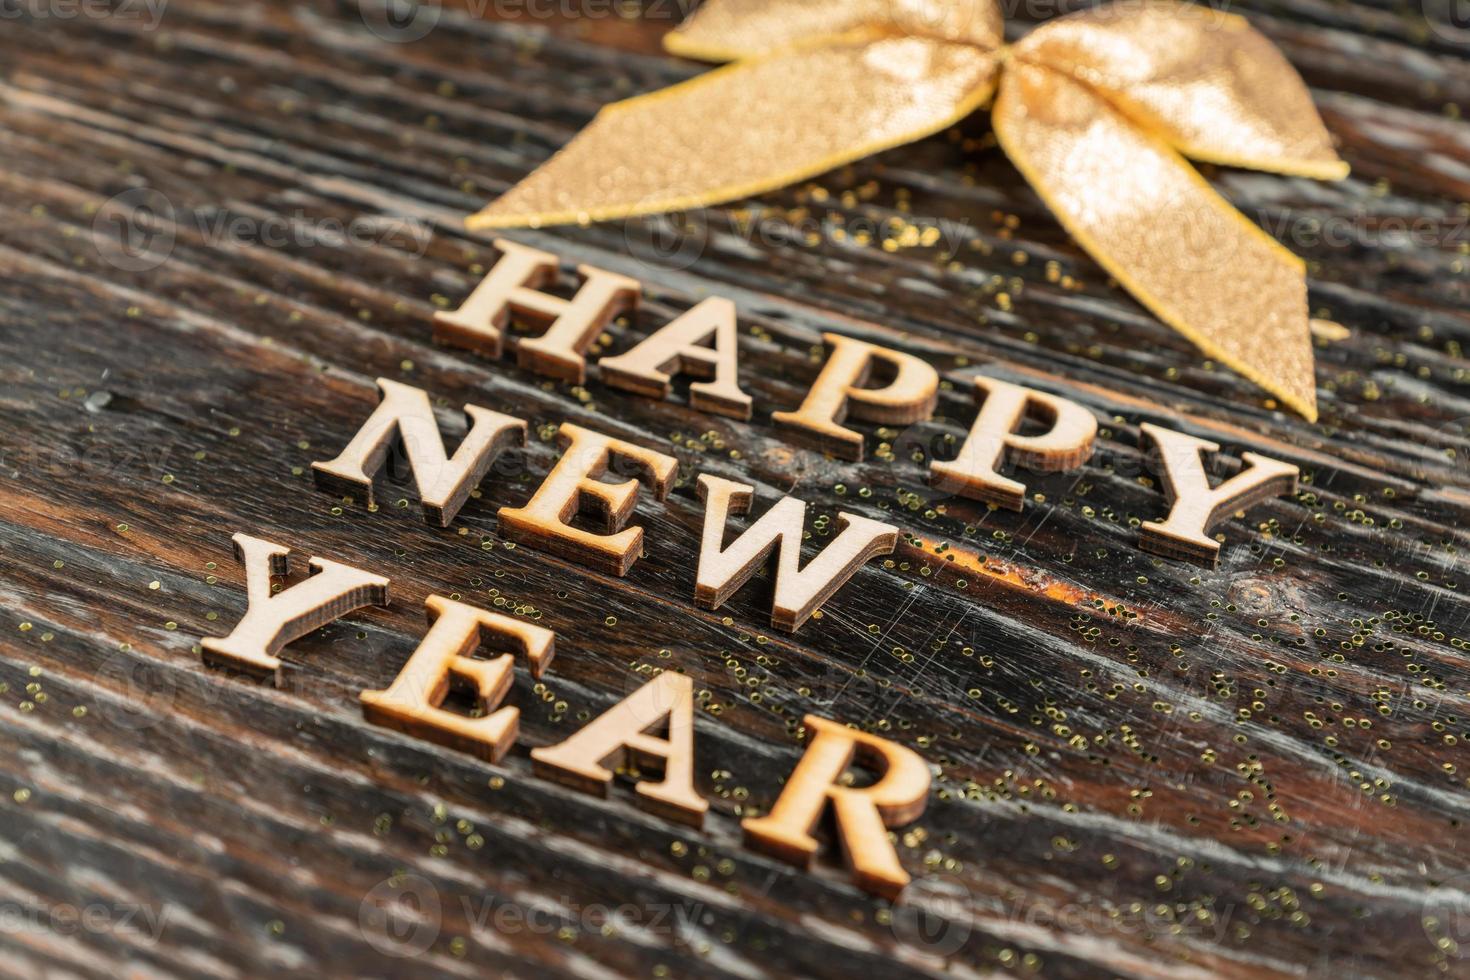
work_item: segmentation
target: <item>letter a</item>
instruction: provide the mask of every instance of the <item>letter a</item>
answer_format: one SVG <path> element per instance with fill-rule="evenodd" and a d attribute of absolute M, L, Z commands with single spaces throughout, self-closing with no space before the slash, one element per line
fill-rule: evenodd
<path fill-rule="evenodd" d="M 369 605 L 387 606 L 389 579 L 318 557 L 310 558 L 310 577 L 272 596 L 270 576 L 287 574 L 288 548 L 237 532 L 232 538 L 238 560 L 244 565 L 248 600 L 246 613 L 227 637 L 202 639 L 203 660 L 208 666 L 235 669 L 257 678 L 274 677 L 278 687 L 282 682 L 278 652 L 287 644 L 356 609 Z"/>
<path fill-rule="evenodd" d="M 799 568 L 806 504 L 793 497 L 784 497 L 726 548 L 722 547 L 729 512 L 742 513 L 749 509 L 754 488 L 708 475 L 698 477 L 698 492 L 707 505 L 696 583 L 696 604 L 715 610 L 752 577 L 762 561 L 779 545 L 772 623 L 792 633 L 869 559 L 892 552 L 897 542 L 897 530 L 894 526 L 844 512 L 838 515 L 843 527 L 839 535 L 803 568 Z"/>
<path fill-rule="evenodd" d="M 317 487 L 340 495 L 361 491 L 370 505 L 373 501 L 373 476 L 382 468 L 395 435 L 399 438 L 409 463 L 427 523 L 447 526 L 480 480 L 507 447 L 524 444 L 526 422 L 470 404 L 463 407 L 471 427 L 452 458 L 448 457 L 427 394 L 420 389 L 379 377 L 381 402 L 341 454 L 329 461 L 311 463 Z"/>
<path fill-rule="evenodd" d="M 691 679 L 671 671 L 665 671 L 559 744 L 531 750 L 536 775 L 587 792 L 606 797 L 614 775 L 603 764 L 635 766 L 641 770 L 662 766 L 662 781 L 640 780 L 635 788 L 640 806 L 662 817 L 699 828 L 709 805 L 693 788 L 693 701 Z M 655 728 L 667 728 L 667 739 L 649 733 Z"/>
<path fill-rule="evenodd" d="M 599 363 L 600 378 L 608 385 L 658 399 L 667 399 L 671 389 L 671 372 L 688 374 L 708 380 L 691 384 L 688 403 L 697 410 L 748 421 L 752 413 L 752 398 L 740 389 L 737 376 L 737 343 L 735 306 L 729 299 L 711 296 L 663 327 L 623 354 L 602 359 Z M 712 336 L 714 347 L 706 347 L 702 344 Z"/>

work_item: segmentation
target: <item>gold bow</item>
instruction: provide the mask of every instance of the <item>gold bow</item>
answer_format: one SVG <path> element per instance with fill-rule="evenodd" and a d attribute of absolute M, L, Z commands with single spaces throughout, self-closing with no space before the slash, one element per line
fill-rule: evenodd
<path fill-rule="evenodd" d="M 736 63 L 662 90 L 607 106 L 566 148 L 466 223 L 476 229 L 581 223 L 710 205 L 774 190 L 870 154 L 938 132 L 993 100 L 992 120 L 1000 145 L 1072 236 L 1141 303 L 1203 350 L 1275 395 L 1310 421 L 1317 415 L 1304 263 L 1222 199 L 1182 157 L 1326 180 L 1347 175 L 1300 77 L 1271 43 L 1239 17 L 1178 3 L 1130 0 L 1060 18 L 1006 47 L 1000 10 L 993 0 L 708 0 L 664 42 L 673 54 Z"/>

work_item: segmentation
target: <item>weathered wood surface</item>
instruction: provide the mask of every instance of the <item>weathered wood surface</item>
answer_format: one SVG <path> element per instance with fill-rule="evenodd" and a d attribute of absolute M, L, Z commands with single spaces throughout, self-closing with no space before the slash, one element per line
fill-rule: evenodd
<path fill-rule="evenodd" d="M 353 3 L 174 2 L 153 31 L 144 18 L 55 17 L 36 4 L 0 29 L 0 683 L 0 936 L 7 971 L 25 975 L 772 975 L 1419 975 L 1468 969 L 1470 664 L 1462 552 L 1470 506 L 1466 200 L 1470 198 L 1467 36 L 1394 5 L 1252 2 L 1242 8 L 1304 72 L 1355 176 L 1339 185 L 1212 170 L 1219 188 L 1311 262 L 1313 306 L 1353 332 L 1319 351 L 1322 424 L 1283 414 L 1144 313 L 1068 240 L 990 140 L 987 118 L 741 208 L 690 215 L 694 243 L 670 265 L 641 261 L 654 220 L 514 237 L 643 279 L 650 299 L 610 343 L 617 350 L 710 292 L 740 304 L 745 381 L 758 403 L 748 426 L 615 392 L 540 382 L 515 368 L 430 344 L 430 313 L 465 296 L 494 251 L 458 220 L 542 161 L 610 98 L 675 82 L 702 69 L 657 52 L 673 3 L 634 17 L 479 18 L 455 9 L 415 43 L 387 43 L 366 30 Z M 377 375 L 426 387 L 447 412 L 469 401 L 529 418 L 533 434 L 565 418 L 678 455 L 685 465 L 668 507 L 643 505 L 649 553 L 622 582 L 496 538 L 496 509 L 523 501 L 555 456 L 543 434 L 443 531 L 425 525 L 402 482 L 386 484 L 376 514 L 314 490 L 308 464 L 335 454 L 370 411 Z M 768 414 L 799 402 L 822 329 L 843 330 L 931 357 L 946 377 L 940 413 L 964 426 L 975 367 L 1085 402 L 1105 425 L 1098 456 L 1080 476 L 1035 479 L 1024 515 L 925 497 L 915 452 L 941 425 L 860 466 L 786 448 Z M 809 710 L 860 723 L 912 745 L 938 768 L 929 813 L 898 841 L 924 916 L 862 896 L 830 860 L 806 875 L 740 849 L 741 808 L 769 806 L 799 750 L 795 726 Z M 557 632 L 559 655 L 542 686 L 519 680 L 523 743 L 498 767 L 363 723 L 356 692 L 388 682 L 416 643 L 430 591 L 530 613 Z M 768 587 L 752 586 L 714 615 L 692 607 L 697 471 L 750 481 L 764 502 L 792 489 L 819 507 L 890 518 L 911 533 L 889 564 L 871 564 L 793 639 L 767 629 Z M 686 671 L 701 694 L 698 782 L 715 804 L 704 836 L 642 813 L 624 784 L 604 803 L 532 778 L 528 748 L 557 740 L 660 668 Z M 391 576 L 393 607 L 356 613 L 287 649 L 288 687 L 259 687 L 205 670 L 197 640 L 226 632 L 245 605 L 228 538 L 239 529 Z M 1146 420 L 1300 463 L 1303 491 L 1231 522 L 1220 568 L 1206 571 L 1138 552 L 1135 526 L 1165 507 L 1134 446 Z M 173 207 L 169 260 L 150 270 L 120 269 L 103 201 L 146 186 Z M 220 240 L 221 221 L 316 228 L 379 214 L 411 217 L 433 229 L 421 253 L 404 235 L 370 246 Z M 362 913 L 393 876 L 438 898 L 439 914 L 388 939 Z M 895 222 L 893 251 L 832 231 Z M 1430 219 L 1418 241 L 1392 237 L 1402 219 Z M 1346 241 L 1310 239 L 1313 222 L 1349 229 Z M 69 928 L 66 907 L 105 910 Z"/>

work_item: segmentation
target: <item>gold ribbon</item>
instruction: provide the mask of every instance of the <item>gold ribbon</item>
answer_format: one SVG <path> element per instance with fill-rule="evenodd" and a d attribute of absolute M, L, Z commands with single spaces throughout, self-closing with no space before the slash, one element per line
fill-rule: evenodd
<path fill-rule="evenodd" d="M 597 221 L 712 205 L 773 190 L 943 129 L 989 103 L 999 144 L 1073 237 L 1147 308 L 1202 349 L 1313 421 L 1317 410 L 1304 263 L 1231 206 L 1183 158 L 1329 180 L 1347 175 L 1301 79 L 1275 47 L 1238 16 L 1160 0 L 1129 0 L 1060 18 L 1007 47 L 995 0 L 708 0 L 664 42 L 673 54 L 734 63 L 676 86 L 607 106 L 566 148 L 466 223 L 476 230 Z"/>

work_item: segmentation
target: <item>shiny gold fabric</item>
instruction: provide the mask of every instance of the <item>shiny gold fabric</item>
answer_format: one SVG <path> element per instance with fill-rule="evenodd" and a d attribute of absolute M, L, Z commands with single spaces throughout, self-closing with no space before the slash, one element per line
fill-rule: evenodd
<path fill-rule="evenodd" d="M 687 208 L 757 194 L 819 174 L 842 164 L 943 129 L 988 102 L 994 86 L 995 56 L 976 47 L 916 37 L 887 37 L 870 40 L 853 39 L 743 61 L 675 86 L 607 107 L 563 150 L 470 222 L 474 227 L 510 227 L 594 221 Z M 794 93 L 799 93 L 799 112 L 792 109 Z"/>
<path fill-rule="evenodd" d="M 665 39 L 665 47 L 673 53 L 702 60 L 725 61 L 754 56 L 787 47 L 818 45 L 857 29 L 868 28 L 896 35 L 921 36 L 975 45 L 988 50 L 997 50 L 1003 45 L 1003 23 L 999 6 L 992 0 L 709 0 Z"/>
<path fill-rule="evenodd" d="M 1254 381 L 1310 420 L 1317 416 L 1303 263 L 1221 199 L 1181 156 L 1325 180 L 1347 174 L 1300 78 L 1274 47 L 1239 17 L 1174 3 L 1134 0 L 1057 19 L 1005 48 L 999 11 L 993 0 L 709 0 L 665 42 L 674 53 L 736 63 L 675 87 L 609 106 L 559 154 L 467 222 L 471 228 L 505 228 L 600 220 L 714 204 L 774 189 L 947 127 L 995 97 L 994 124 L 1003 148 L 1077 241 L 1144 305 L 1210 355 Z"/>

